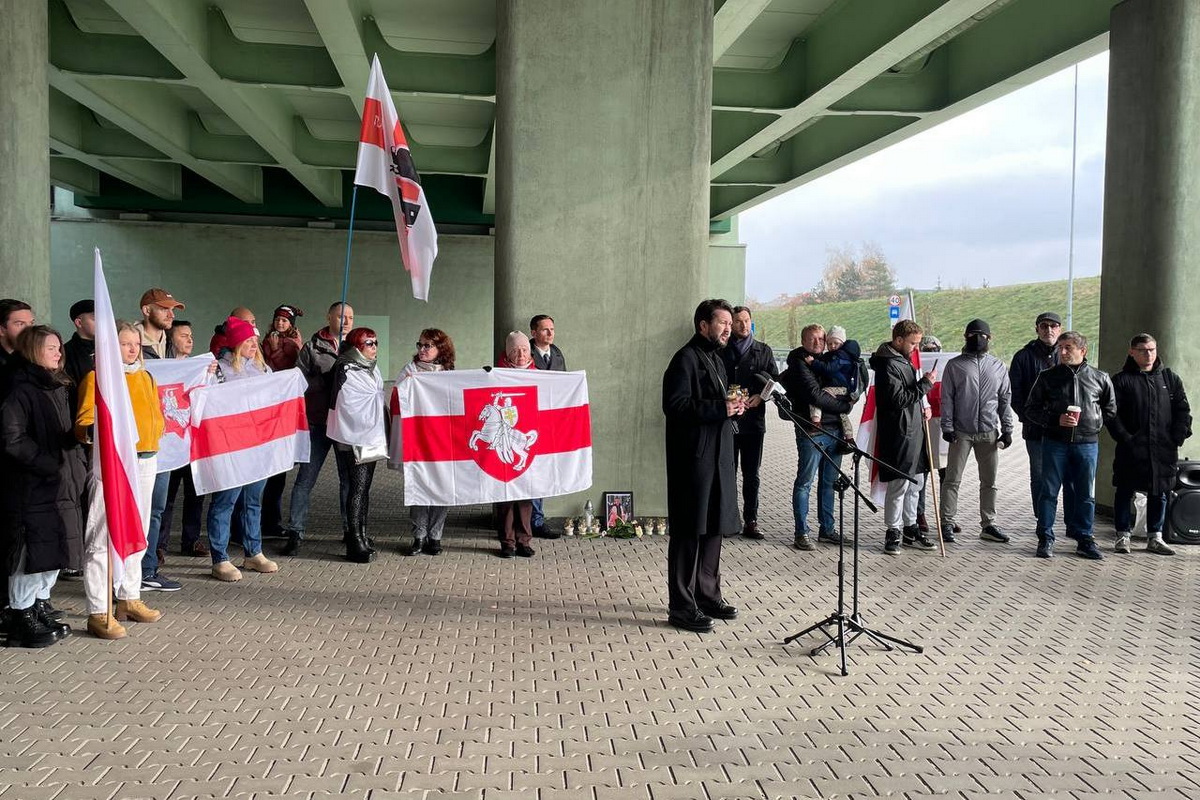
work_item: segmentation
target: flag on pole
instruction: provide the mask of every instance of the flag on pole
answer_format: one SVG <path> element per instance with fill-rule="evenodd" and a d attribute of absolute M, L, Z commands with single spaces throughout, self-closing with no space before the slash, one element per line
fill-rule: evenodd
<path fill-rule="evenodd" d="M 95 394 L 94 455 L 103 494 L 114 586 L 122 584 L 124 559 L 148 547 L 137 501 L 137 445 L 138 434 L 119 346 L 114 314 L 103 270 L 100 250 L 94 248 L 95 353 Z"/>
<path fill-rule="evenodd" d="M 210 352 L 198 356 L 182 359 L 150 359 L 145 362 L 145 368 L 154 378 L 157 385 L 160 404 L 164 418 L 164 431 L 159 443 L 157 473 L 169 472 L 187 465 L 190 461 L 191 432 L 190 427 L 192 390 L 207 384 L 209 379 L 209 367 L 215 360 Z"/>
<path fill-rule="evenodd" d="M 417 373 L 401 382 L 399 404 L 402 411 L 405 504 L 449 506 L 555 496 L 585 490 L 592 484 L 592 453 L 586 373 L 517 369 L 494 369 Z"/>
<path fill-rule="evenodd" d="M 310 444 L 304 398 L 307 381 L 298 369 L 294 368 L 262 376 L 196 389 L 192 396 L 191 423 L 191 467 L 196 493 L 201 495 L 246 485 L 288 470 L 296 463 L 309 461 Z"/>
<path fill-rule="evenodd" d="M 411 155 L 408 143 L 376 54 L 373 58 L 364 106 L 354 184 L 373 188 L 390 199 L 392 205 L 404 267 L 410 274 L 414 298 L 427 301 L 432 267 L 437 255 L 437 236 L 430 209 Z"/>

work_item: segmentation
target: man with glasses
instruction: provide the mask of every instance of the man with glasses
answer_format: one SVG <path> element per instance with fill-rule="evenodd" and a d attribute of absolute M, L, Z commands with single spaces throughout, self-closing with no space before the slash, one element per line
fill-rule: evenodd
<path fill-rule="evenodd" d="M 285 530 L 287 541 L 282 553 L 286 555 L 298 555 L 308 517 L 311 492 L 333 443 L 327 436 L 327 422 L 331 384 L 331 371 L 336 361 L 341 340 L 354 328 L 354 309 L 348 304 L 336 302 L 329 307 L 327 314 L 327 326 L 315 332 L 299 353 L 297 365 L 308 382 L 305 398 L 311 447 L 309 461 L 299 466 L 290 500 L 290 520 Z M 343 463 L 335 459 L 338 467 L 340 508 L 344 537 L 350 532 L 346 509 L 349 482 Z"/>
<path fill-rule="evenodd" d="M 1174 551 L 1163 541 L 1162 533 L 1165 522 L 1168 492 L 1173 488 L 1178 463 L 1178 449 L 1191 434 L 1190 406 L 1181 380 L 1173 371 L 1163 365 L 1153 336 L 1144 332 L 1132 338 L 1124 369 L 1112 376 L 1117 403 L 1117 417 L 1109 427 L 1117 443 L 1113 461 L 1114 509 L 1117 534 L 1114 552 L 1129 553 L 1134 516 L 1134 496 L 1138 491 L 1146 494 L 1147 552 L 1163 555 L 1174 555 Z"/>
<path fill-rule="evenodd" d="M 1026 417 L 1042 429 L 1040 504 L 1038 514 L 1038 558 L 1052 558 L 1055 537 L 1053 531 L 1060 488 L 1071 486 L 1071 493 L 1064 492 L 1063 512 L 1067 529 L 1077 541 L 1077 554 L 1086 559 L 1101 560 L 1102 556 L 1093 539 L 1095 474 L 1098 452 L 1098 436 L 1102 425 L 1112 428 L 1116 420 L 1116 399 L 1112 381 L 1108 375 L 1086 363 L 1087 343 L 1085 336 L 1076 332 L 1065 332 L 1057 338 L 1059 364 L 1038 375 L 1027 399 L 1025 409 Z"/>
<path fill-rule="evenodd" d="M 1035 325 L 1036 337 L 1013 356 L 1009 371 L 1012 410 L 1022 424 L 1022 433 L 1029 462 L 1031 502 L 1035 519 L 1039 511 L 1040 503 L 1041 471 L 1042 429 L 1028 418 L 1025 409 L 1030 390 L 1040 372 L 1058 364 L 1055 345 L 1062 330 L 1061 316 L 1053 312 L 1042 312 L 1036 319 Z M 1070 502 L 1071 486 L 1064 486 L 1064 503 Z M 1073 539 L 1075 532 L 1068 523 L 1067 536 Z"/>

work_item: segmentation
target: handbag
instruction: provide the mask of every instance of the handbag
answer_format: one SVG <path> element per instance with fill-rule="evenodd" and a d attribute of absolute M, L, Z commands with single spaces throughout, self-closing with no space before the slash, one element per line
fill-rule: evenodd
<path fill-rule="evenodd" d="M 363 445 L 353 445 L 353 452 L 356 464 L 366 464 L 386 459 L 388 455 L 386 442 L 381 444 Z"/>

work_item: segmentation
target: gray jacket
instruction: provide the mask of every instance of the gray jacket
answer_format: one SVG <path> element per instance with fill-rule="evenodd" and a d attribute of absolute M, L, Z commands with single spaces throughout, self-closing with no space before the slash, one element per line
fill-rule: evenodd
<path fill-rule="evenodd" d="M 941 427 L 944 433 L 956 432 L 974 434 L 996 431 L 1011 434 L 1013 427 L 1011 408 L 1011 390 L 1008 370 L 1002 361 L 988 353 L 974 354 L 963 353 L 947 362 L 941 384 Z"/>

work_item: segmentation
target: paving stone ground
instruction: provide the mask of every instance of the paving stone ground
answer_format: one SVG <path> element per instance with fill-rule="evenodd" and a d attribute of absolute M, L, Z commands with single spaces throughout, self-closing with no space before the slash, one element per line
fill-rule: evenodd
<path fill-rule="evenodd" d="M 866 514 L 862 539 L 863 612 L 872 625 L 925 646 L 921 655 L 854 645 L 848 678 L 838 675 L 836 653 L 809 657 L 815 636 L 783 648 L 781 639 L 834 610 L 836 547 L 808 553 L 791 549 L 790 494 L 796 455 L 790 430 L 772 418 L 763 475 L 763 542 L 727 539 L 723 562 L 724 587 L 743 614 L 708 636 L 684 633 L 665 626 L 664 540 L 538 540 L 535 559 L 499 560 L 483 508 L 455 511 L 441 558 L 400 556 L 407 529 L 397 474 L 379 471 L 373 496 L 374 531 L 385 552 L 368 567 L 340 561 L 332 465 L 316 491 L 312 541 L 300 558 L 281 559 L 281 572 L 226 585 L 208 579 L 204 560 L 171 556 L 164 572 L 185 582 L 181 593 L 146 596 L 166 614 L 159 624 L 133 625 L 126 641 L 104 642 L 78 634 L 45 651 L 0 649 L 0 800 L 367 797 L 508 799 L 919 797 L 1200 798 L 1198 548 L 1169 559 L 1138 552 L 1093 563 L 1074 558 L 1063 544 L 1053 562 L 1035 560 L 1022 447 L 1002 456 L 1001 522 L 1015 537 L 1010 546 L 980 542 L 971 523 L 945 560 L 925 551 L 883 556 L 880 518 Z M 84 606 L 80 584 L 61 582 L 54 598 L 79 630 Z M 974 489 L 963 489 L 962 521 L 975 520 Z M 1111 528 L 1101 524 L 1101 538 L 1110 551 Z"/>

